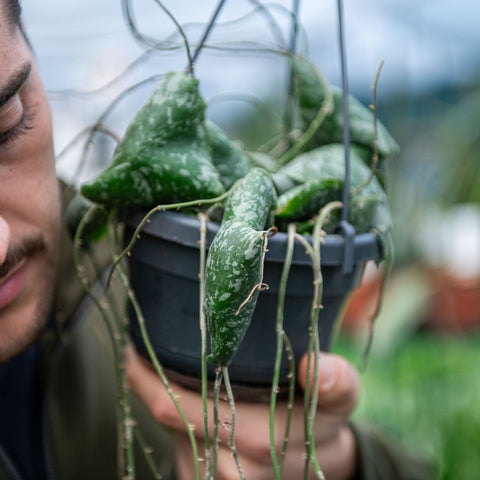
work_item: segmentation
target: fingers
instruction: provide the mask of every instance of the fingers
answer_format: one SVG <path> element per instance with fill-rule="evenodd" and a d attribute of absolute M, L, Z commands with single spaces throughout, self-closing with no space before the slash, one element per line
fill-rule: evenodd
<path fill-rule="evenodd" d="M 185 432 L 186 428 L 184 420 L 172 400 L 168 392 L 150 363 L 141 357 L 131 346 L 126 349 L 126 366 L 127 378 L 130 389 L 140 398 L 156 421 L 179 432 Z M 250 403 L 236 402 L 236 433 L 238 437 L 239 444 L 250 450 L 253 444 L 255 450 L 252 455 L 268 453 L 270 448 L 269 435 L 269 418 L 270 406 L 266 403 Z M 177 399 L 189 423 L 194 429 L 194 433 L 197 438 L 204 438 L 204 418 L 201 393 L 186 389 L 170 381 L 171 390 Z M 220 440 L 227 444 L 230 436 L 231 409 L 228 400 L 220 399 L 218 410 L 219 427 L 218 432 Z M 213 400 L 209 397 L 207 403 L 209 422 L 209 434 L 213 436 Z M 284 421 L 285 413 L 281 408 L 279 417 Z M 252 429 L 256 432 L 252 439 Z M 299 433 L 303 435 L 303 430 Z"/>
<path fill-rule="evenodd" d="M 204 433 L 204 420 L 201 394 L 183 387 L 170 381 L 168 390 L 163 384 L 150 362 L 141 357 L 130 345 L 126 350 L 126 369 L 127 379 L 130 389 L 141 399 L 156 421 L 178 431 L 186 431 L 185 421 L 174 402 L 172 396 L 177 400 L 189 423 L 193 428 L 196 436 L 202 437 Z M 219 407 L 219 418 L 223 419 L 229 416 L 229 407 L 227 402 L 221 401 Z M 208 407 L 211 415 L 212 402 L 209 398 Z M 220 431 L 220 435 L 227 435 Z"/>
<path fill-rule="evenodd" d="M 345 420 L 354 408 L 358 395 L 359 383 L 358 374 L 351 364 L 341 357 L 330 354 L 321 354 L 319 358 L 318 417 L 315 428 L 315 442 L 319 459 L 328 471 L 335 471 L 339 468 L 333 460 L 339 452 L 354 452 L 354 443 L 352 435 L 345 425 Z M 149 362 L 139 356 L 133 348 L 129 347 L 126 352 L 127 379 L 131 389 L 144 403 L 156 421 L 177 431 L 177 444 L 177 459 L 179 478 L 192 478 L 192 471 L 190 439 L 185 435 L 187 428 L 170 395 Z M 247 471 L 256 473 L 246 478 L 271 478 L 270 406 L 266 404 L 236 402 L 235 446 L 242 460 L 242 467 Z M 293 406 L 289 442 L 289 452 L 285 464 L 285 472 L 293 472 L 285 478 L 298 478 L 298 466 L 305 450 L 303 401 L 297 401 Z M 219 424 L 218 479 L 237 478 L 238 473 L 231 459 L 231 452 L 228 446 L 231 432 L 231 412 L 228 402 L 221 401 L 219 407 Z M 200 450 L 205 437 L 201 394 L 172 383 L 171 387 L 185 415 L 186 420 L 193 428 Z M 275 445 L 281 448 L 287 412 L 285 404 L 278 403 L 275 415 Z M 300 360 L 298 378 L 301 385 L 305 390 L 308 357 L 304 355 Z M 208 403 L 210 440 L 212 437 L 212 402 L 209 397 Z M 354 460 L 345 462 L 346 455 L 342 453 L 342 466 L 350 466 Z"/>
<path fill-rule="evenodd" d="M 175 436 L 176 470 L 176 478 L 179 480 L 191 480 L 196 478 L 194 461 L 190 441 L 185 434 L 177 432 Z M 220 443 L 215 453 L 217 458 L 216 463 L 215 479 L 219 480 L 240 479 L 239 472 L 230 448 L 226 443 Z M 205 455 L 205 443 L 199 440 L 198 445 L 200 476 L 205 479 L 207 459 Z M 246 478 L 270 478 L 271 474 L 271 467 L 269 467 L 269 475 L 260 477 L 257 470 L 251 475 L 249 471 L 249 463 L 248 458 L 243 458 L 241 466 Z M 214 454 L 211 450 L 210 455 Z"/>
<path fill-rule="evenodd" d="M 354 367 L 345 359 L 336 355 L 322 353 L 319 358 L 319 386 L 318 409 L 322 411 L 322 416 L 347 417 L 354 408 L 356 404 L 359 392 L 359 376 Z M 149 362 L 140 357 L 130 346 L 126 351 L 127 377 L 131 390 L 140 398 L 150 411 L 155 420 L 169 427 L 179 431 L 186 431 L 185 422 L 174 404 L 170 395 Z M 203 433 L 204 422 L 201 398 L 201 394 L 184 388 L 176 384 L 171 384 L 173 394 L 180 404 L 189 423 L 194 426 L 195 435 L 201 437 Z M 238 401 L 237 406 L 237 432 L 241 438 L 244 427 L 249 429 L 256 424 L 258 437 L 268 436 L 268 424 L 265 420 L 268 416 L 269 405 L 263 404 L 253 404 L 243 405 Z M 308 358 L 305 354 L 299 362 L 298 379 L 301 386 L 305 389 Z M 221 401 L 219 407 L 219 419 L 227 421 L 231 414 L 227 402 Z M 228 438 L 228 432 L 221 428 L 219 433 L 221 437 Z M 210 398 L 207 406 L 211 414 L 212 403 Z M 280 408 L 277 416 L 281 420 L 283 412 Z M 311 384 L 313 384 L 313 361 L 311 371 Z M 251 436 L 248 432 L 244 432 L 250 440 Z"/>
<path fill-rule="evenodd" d="M 351 412 L 357 403 L 360 388 L 359 375 L 356 369 L 344 358 L 335 354 L 321 353 L 318 359 L 319 378 L 318 389 L 318 407 L 325 411 L 341 414 L 347 414 Z M 305 391 L 308 367 L 308 355 L 306 354 L 300 359 L 298 370 L 298 382 Z M 310 391 L 313 386 L 314 378 L 314 358 L 312 355 L 310 369 Z"/>

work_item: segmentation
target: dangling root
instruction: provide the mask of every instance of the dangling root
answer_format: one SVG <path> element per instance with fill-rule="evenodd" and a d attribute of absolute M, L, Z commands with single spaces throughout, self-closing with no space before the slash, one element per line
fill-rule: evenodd
<path fill-rule="evenodd" d="M 374 114 L 374 136 L 373 147 L 372 160 L 370 170 L 370 174 L 368 178 L 360 185 L 355 189 L 352 190 L 350 194 L 352 198 L 353 197 L 360 193 L 360 192 L 366 188 L 375 175 L 378 163 L 378 132 L 377 109 L 377 87 L 380 74 L 381 70 L 383 66 L 383 60 L 379 66 L 376 75 L 373 87 L 372 86 L 373 94 L 373 98 L 371 108 Z"/>
<path fill-rule="evenodd" d="M 376 321 L 380 313 L 384 300 L 387 284 L 394 265 L 394 254 L 393 241 L 391 233 L 386 234 L 386 248 L 387 250 L 385 258 L 385 270 L 382 282 L 380 294 L 376 306 L 375 310 L 370 320 L 369 325 L 367 343 L 362 358 L 362 362 L 359 368 L 360 372 L 365 371 L 373 342 L 374 334 L 374 329 Z"/>
<path fill-rule="evenodd" d="M 288 238 L 287 249 L 280 284 L 278 296 L 276 325 L 277 343 L 274 372 L 274 377 L 272 383 L 270 406 L 270 438 L 271 454 L 274 471 L 275 480 L 281 480 L 283 465 L 287 450 L 290 427 L 293 405 L 295 386 L 295 362 L 289 341 L 283 329 L 284 305 L 286 293 L 286 286 L 293 256 L 295 232 L 295 224 L 288 224 Z M 287 419 L 284 440 L 282 448 L 280 465 L 277 456 L 275 442 L 275 410 L 278 391 L 282 354 L 284 345 L 285 344 L 290 363 L 291 372 L 289 388 L 289 400 L 287 406 Z"/>
<path fill-rule="evenodd" d="M 275 235 L 278 231 L 277 227 L 272 227 L 264 232 L 264 243 L 262 253 L 261 269 L 260 278 L 260 282 L 255 285 L 245 300 L 241 304 L 235 313 L 235 316 L 239 315 L 241 310 L 248 302 L 257 289 L 260 291 L 268 290 L 270 285 L 263 283 L 264 268 L 265 256 L 268 251 L 267 247 L 268 243 L 268 239 Z"/>

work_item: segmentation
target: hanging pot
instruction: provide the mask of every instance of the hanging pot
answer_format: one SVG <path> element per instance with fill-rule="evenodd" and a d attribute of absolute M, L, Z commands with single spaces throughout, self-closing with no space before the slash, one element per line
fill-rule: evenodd
<path fill-rule="evenodd" d="M 200 222 L 196 217 L 174 212 L 157 212 L 144 227 L 128 258 L 132 286 L 141 307 L 150 339 L 160 362 L 174 379 L 190 386 L 201 383 L 201 336 L 199 324 L 199 274 Z M 269 239 L 264 269 L 264 281 L 270 288 L 260 293 L 252 320 L 243 342 L 229 367 L 230 379 L 238 389 L 244 387 L 268 391 L 271 385 L 276 351 L 276 318 L 279 284 L 287 246 L 287 235 L 281 232 Z M 321 247 L 321 266 L 323 281 L 323 307 L 319 313 L 318 322 L 321 350 L 329 350 L 334 324 L 344 300 L 353 289 L 359 285 L 367 260 L 379 260 L 381 256 L 379 244 L 374 234 L 366 233 L 354 236 L 353 249 L 353 270 L 347 274 L 343 270 L 345 241 L 341 235 L 328 235 Z M 313 272 L 311 259 L 300 242 L 296 241 L 288 282 L 284 311 L 284 329 L 291 342 L 296 362 L 308 347 L 313 291 Z M 131 309 L 130 333 L 139 351 L 146 353 L 135 313 Z M 129 215 L 126 221 L 126 240 L 130 238 L 145 212 L 137 212 Z M 287 356 L 284 352 L 281 365 L 280 388 L 288 383 L 289 365 Z M 211 243 L 220 225 L 207 221 L 207 248 Z M 209 377 L 214 378 L 214 367 L 209 364 Z"/>

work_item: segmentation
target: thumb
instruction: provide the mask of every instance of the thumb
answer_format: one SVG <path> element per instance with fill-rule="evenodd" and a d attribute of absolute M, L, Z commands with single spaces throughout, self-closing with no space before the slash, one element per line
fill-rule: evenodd
<path fill-rule="evenodd" d="M 358 399 L 360 387 L 359 374 L 352 364 L 342 357 L 338 355 L 327 353 L 320 353 L 318 360 L 318 408 L 331 411 L 333 413 L 349 414 L 355 407 Z M 304 354 L 300 360 L 298 368 L 298 380 L 301 387 L 305 391 L 307 382 L 309 358 L 308 354 Z M 311 393 L 314 383 L 314 363 L 315 357 L 313 353 L 310 358 L 310 381 L 309 390 Z"/>

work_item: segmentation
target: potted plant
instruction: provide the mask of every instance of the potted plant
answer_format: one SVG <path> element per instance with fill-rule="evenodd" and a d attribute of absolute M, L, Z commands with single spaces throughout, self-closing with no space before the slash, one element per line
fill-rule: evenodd
<path fill-rule="evenodd" d="M 94 245 L 92 241 L 106 225 L 125 228 L 121 252 L 113 254 L 111 274 L 118 270 L 130 299 L 130 331 L 138 349 L 149 357 L 166 385 L 171 377 L 206 394 L 208 381 L 215 379 L 216 399 L 222 376 L 230 399 L 241 398 L 252 389 L 269 399 L 271 392 L 294 390 L 294 361 L 307 350 L 328 349 L 337 316 L 348 294 L 359 284 L 366 261 L 392 260 L 390 217 L 381 173 L 384 160 L 397 151 L 397 145 L 372 111 L 347 94 L 349 90 L 332 87 L 309 58 L 291 51 L 288 55 L 292 73 L 289 100 L 296 136 L 282 135 L 268 151 L 249 151 L 230 138 L 219 126 L 207 120 L 192 55 L 186 72 L 168 72 L 130 123 L 116 149 L 111 165 L 95 179 L 83 185 L 74 208 L 93 205 L 81 220 L 76 233 L 77 244 Z M 124 271 L 123 260 L 129 254 L 129 275 Z M 205 40 L 216 16 L 206 30 Z"/>

